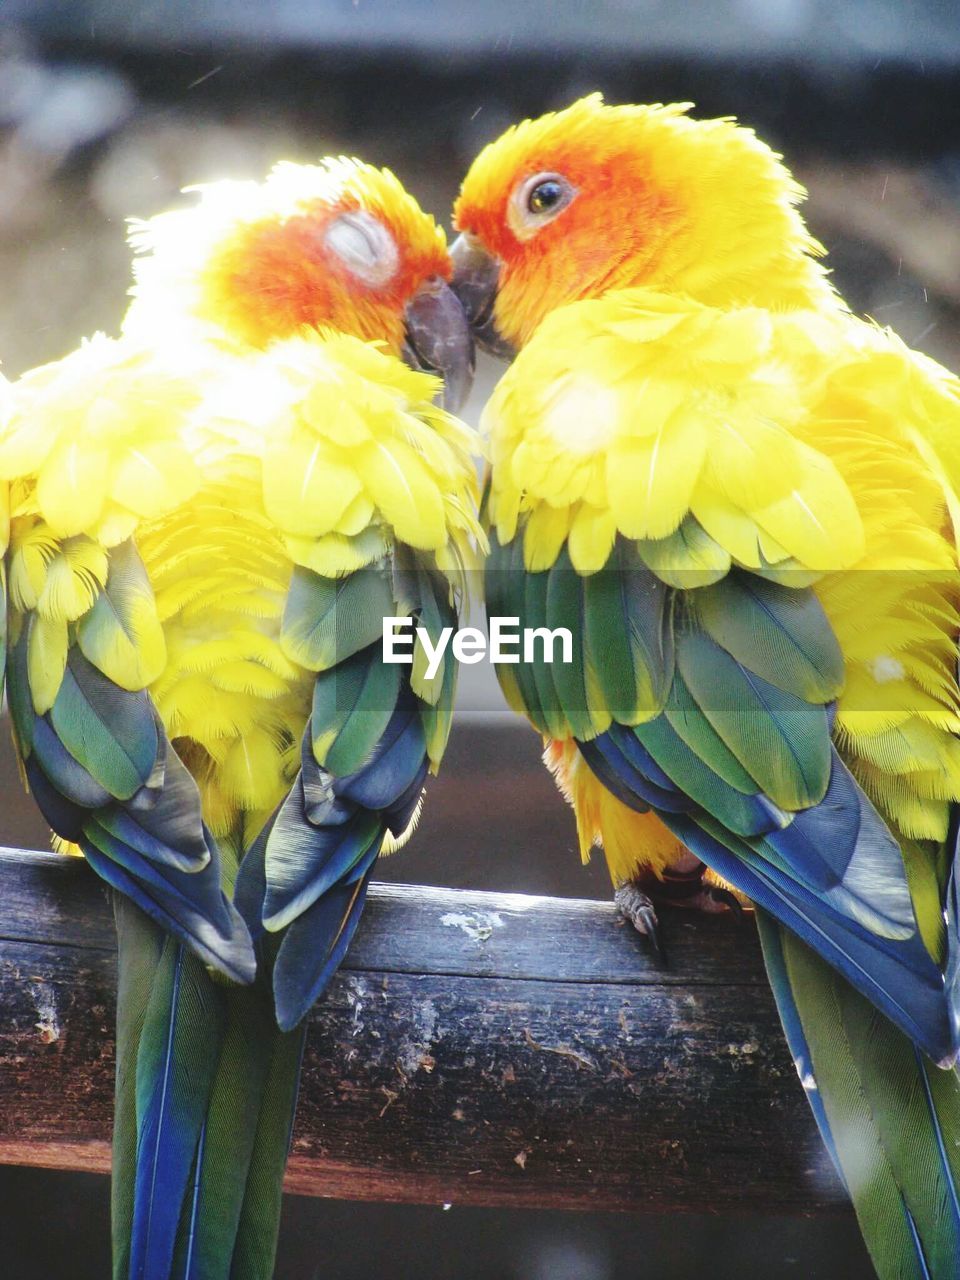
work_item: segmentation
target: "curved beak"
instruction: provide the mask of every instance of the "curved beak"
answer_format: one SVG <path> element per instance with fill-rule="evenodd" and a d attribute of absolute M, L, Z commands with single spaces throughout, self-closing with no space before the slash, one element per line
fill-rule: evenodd
<path fill-rule="evenodd" d="M 443 378 L 442 404 L 449 412 L 458 412 L 472 387 L 475 365 L 474 346 L 466 316 L 460 303 L 450 287 L 441 278 L 432 278 L 423 285 L 407 306 L 405 314 L 405 339 L 402 350 L 403 357 L 411 367 L 438 374 Z"/>
<path fill-rule="evenodd" d="M 477 238 L 465 231 L 459 235 L 450 250 L 454 268 L 452 287 L 465 311 L 476 341 L 491 354 L 509 361 L 517 354 L 514 347 L 503 338 L 496 329 L 494 314 L 500 271 L 500 262 L 490 255 Z"/>

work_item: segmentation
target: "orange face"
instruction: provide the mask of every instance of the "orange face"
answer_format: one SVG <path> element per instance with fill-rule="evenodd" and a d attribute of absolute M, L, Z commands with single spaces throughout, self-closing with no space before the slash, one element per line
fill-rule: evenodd
<path fill-rule="evenodd" d="M 443 377 L 445 406 L 455 410 L 470 388 L 473 370 L 473 344 L 464 311 L 446 282 L 453 271 L 444 233 L 390 172 L 344 156 L 309 165 L 280 162 L 263 181 L 222 181 L 198 188 L 198 203 L 134 223 L 130 238 L 135 250 L 133 300 L 124 321 L 124 332 L 150 336 L 201 320 L 207 334 L 262 349 L 309 329 L 332 330 L 366 341 L 382 343 L 413 366 Z"/>
<path fill-rule="evenodd" d="M 347 190 L 333 205 L 318 199 L 283 217 L 268 217 L 242 224 L 213 253 L 202 271 L 199 312 L 258 348 L 306 327 L 330 327 L 366 340 L 383 340 L 396 352 L 403 341 L 405 309 L 426 281 L 448 279 L 451 267 L 441 231 L 407 197 L 394 208 L 369 209 L 357 192 Z"/>
<path fill-rule="evenodd" d="M 656 186 L 641 160 L 628 154 L 596 158 L 581 141 L 559 138 L 551 145 L 537 145 L 513 168 L 479 182 L 468 179 L 455 208 L 455 226 L 477 238 L 501 266 L 496 313 L 498 330 L 515 346 L 521 346 L 546 314 L 558 305 L 638 281 L 678 212 L 669 194 Z"/>
<path fill-rule="evenodd" d="M 795 275 L 801 289 L 811 265 L 807 254 L 816 250 L 793 207 L 801 193 L 774 154 L 749 131 L 726 120 L 691 120 L 686 106 L 608 107 L 594 94 L 563 111 L 520 124 L 483 150 L 468 172 L 455 208 L 455 225 L 467 235 L 466 246 L 494 258 L 499 269 L 492 322 L 501 336 L 516 348 L 523 345 L 546 314 L 558 306 L 619 288 L 644 286 L 687 295 L 714 305 L 758 299 L 769 286 L 764 272 L 779 266 L 778 286 L 790 287 Z"/>

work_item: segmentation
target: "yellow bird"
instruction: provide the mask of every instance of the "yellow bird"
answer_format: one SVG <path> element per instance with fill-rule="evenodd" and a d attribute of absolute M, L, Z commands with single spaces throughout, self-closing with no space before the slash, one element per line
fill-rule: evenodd
<path fill-rule="evenodd" d="M 958 1047 L 956 848 L 960 799 L 960 691 L 957 686 L 960 387 L 954 377 L 874 324 L 854 318 L 832 287 L 797 208 L 803 193 L 771 149 L 731 120 L 695 120 L 686 106 L 607 106 L 594 94 L 564 111 L 518 125 L 484 150 L 468 172 L 456 207 L 455 283 L 481 342 L 514 360 L 484 413 L 492 458 L 487 507 L 493 547 L 486 574 L 487 611 L 570 633 L 573 662 L 525 661 L 498 669 L 507 699 L 545 735 L 548 762 L 575 810 L 583 857 L 601 843 L 622 901 L 640 927 L 654 932 L 657 896 L 715 909 L 743 895 L 757 903 L 767 964 L 789 1042 L 821 1130 L 848 1186 L 877 1269 L 883 1279 L 955 1280 L 960 1252 L 960 1092 L 953 1064 Z"/>
<path fill-rule="evenodd" d="M 279 165 L 263 183 L 218 184 L 202 190 L 196 206 L 137 226 L 137 292 L 118 341 L 98 335 L 63 360 L 28 373 L 14 386 L 14 409 L 0 436 L 0 481 L 10 489 L 8 699 L 24 774 L 46 819 L 114 887 L 119 940 L 118 1060 L 113 1194 L 115 1280 L 266 1280 L 273 1273 L 283 1173 L 296 1096 L 305 1015 L 331 978 L 356 927 L 377 855 L 403 841 L 415 823 L 425 776 L 438 768 L 449 730 L 456 673 L 449 658 L 429 673 L 421 642 L 408 667 L 383 662 L 384 618 L 414 618 L 428 637 L 454 622 L 477 532 L 471 432 L 434 402 L 445 374 L 449 401 L 468 387 L 473 351 L 463 313 L 445 281 L 451 269 L 442 233 L 390 173 L 347 159 L 311 166 Z"/>

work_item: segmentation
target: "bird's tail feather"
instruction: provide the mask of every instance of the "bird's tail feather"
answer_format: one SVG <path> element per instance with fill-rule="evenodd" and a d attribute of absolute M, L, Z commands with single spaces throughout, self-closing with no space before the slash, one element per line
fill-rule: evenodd
<path fill-rule="evenodd" d="M 119 951 L 116 1112 L 114 1140 L 114 1280 L 170 1280 L 182 1212 L 189 1199 L 196 1154 L 226 1026 L 226 989 L 213 981 L 201 961 L 148 917 L 123 894 L 114 895 Z"/>
<path fill-rule="evenodd" d="M 114 1280 L 270 1280 L 278 1236 L 282 1180 L 296 1100 L 303 1031 L 284 1034 L 276 1027 L 268 961 L 252 987 L 233 986 L 209 972 L 197 958 L 126 899 L 117 894 L 116 909 L 120 955 L 117 1050 L 118 1054 L 113 1193 Z"/>
<path fill-rule="evenodd" d="M 283 1178 L 296 1105 L 306 1025 L 284 1034 L 276 1025 L 268 964 L 267 973 L 250 988 L 233 988 L 228 996 L 228 1023 L 218 1070 L 213 1085 L 203 1139 L 204 1147 L 196 1180 L 195 1230 L 181 1233 L 180 1264 L 174 1273 L 174 1280 L 272 1280 L 281 1209 Z"/>
<path fill-rule="evenodd" d="M 768 914 L 757 912 L 767 969 L 793 1056 L 823 1137 L 853 1201 L 863 1235 L 880 1280 L 957 1280 L 960 1268 L 960 1079 L 955 1068 L 940 1069 L 828 964 Z"/>

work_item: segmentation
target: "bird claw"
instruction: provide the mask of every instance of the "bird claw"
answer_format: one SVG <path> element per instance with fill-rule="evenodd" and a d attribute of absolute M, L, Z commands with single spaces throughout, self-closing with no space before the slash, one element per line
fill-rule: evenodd
<path fill-rule="evenodd" d="M 692 904 L 695 908 L 710 914 L 720 914 L 730 911 L 736 920 L 740 921 L 743 917 L 743 907 L 736 895 L 721 886 L 704 884 L 701 893 L 694 898 Z"/>
<path fill-rule="evenodd" d="M 622 916 L 629 921 L 637 932 L 647 938 L 651 950 L 656 958 L 662 962 L 666 959 L 660 935 L 659 924 L 654 904 L 650 897 L 638 887 L 636 883 L 628 881 L 620 885 L 614 896 L 615 903 Z"/>
<path fill-rule="evenodd" d="M 663 878 L 654 891 L 656 898 L 667 904 L 712 915 L 731 913 L 739 921 L 743 914 L 742 904 L 733 892 L 723 887 L 705 880 L 706 867 L 698 862 L 694 867 L 673 866 L 665 871 Z"/>
<path fill-rule="evenodd" d="M 666 869 L 661 880 L 651 873 L 642 873 L 633 880 L 622 883 L 615 893 L 615 902 L 620 912 L 633 926 L 637 932 L 647 938 L 652 952 L 661 963 L 667 963 L 656 908 L 656 903 L 712 915 L 731 914 L 738 923 L 743 918 L 743 907 L 736 895 L 729 890 L 705 879 L 706 867 L 692 855 L 686 855 L 686 861 L 681 861 Z"/>

